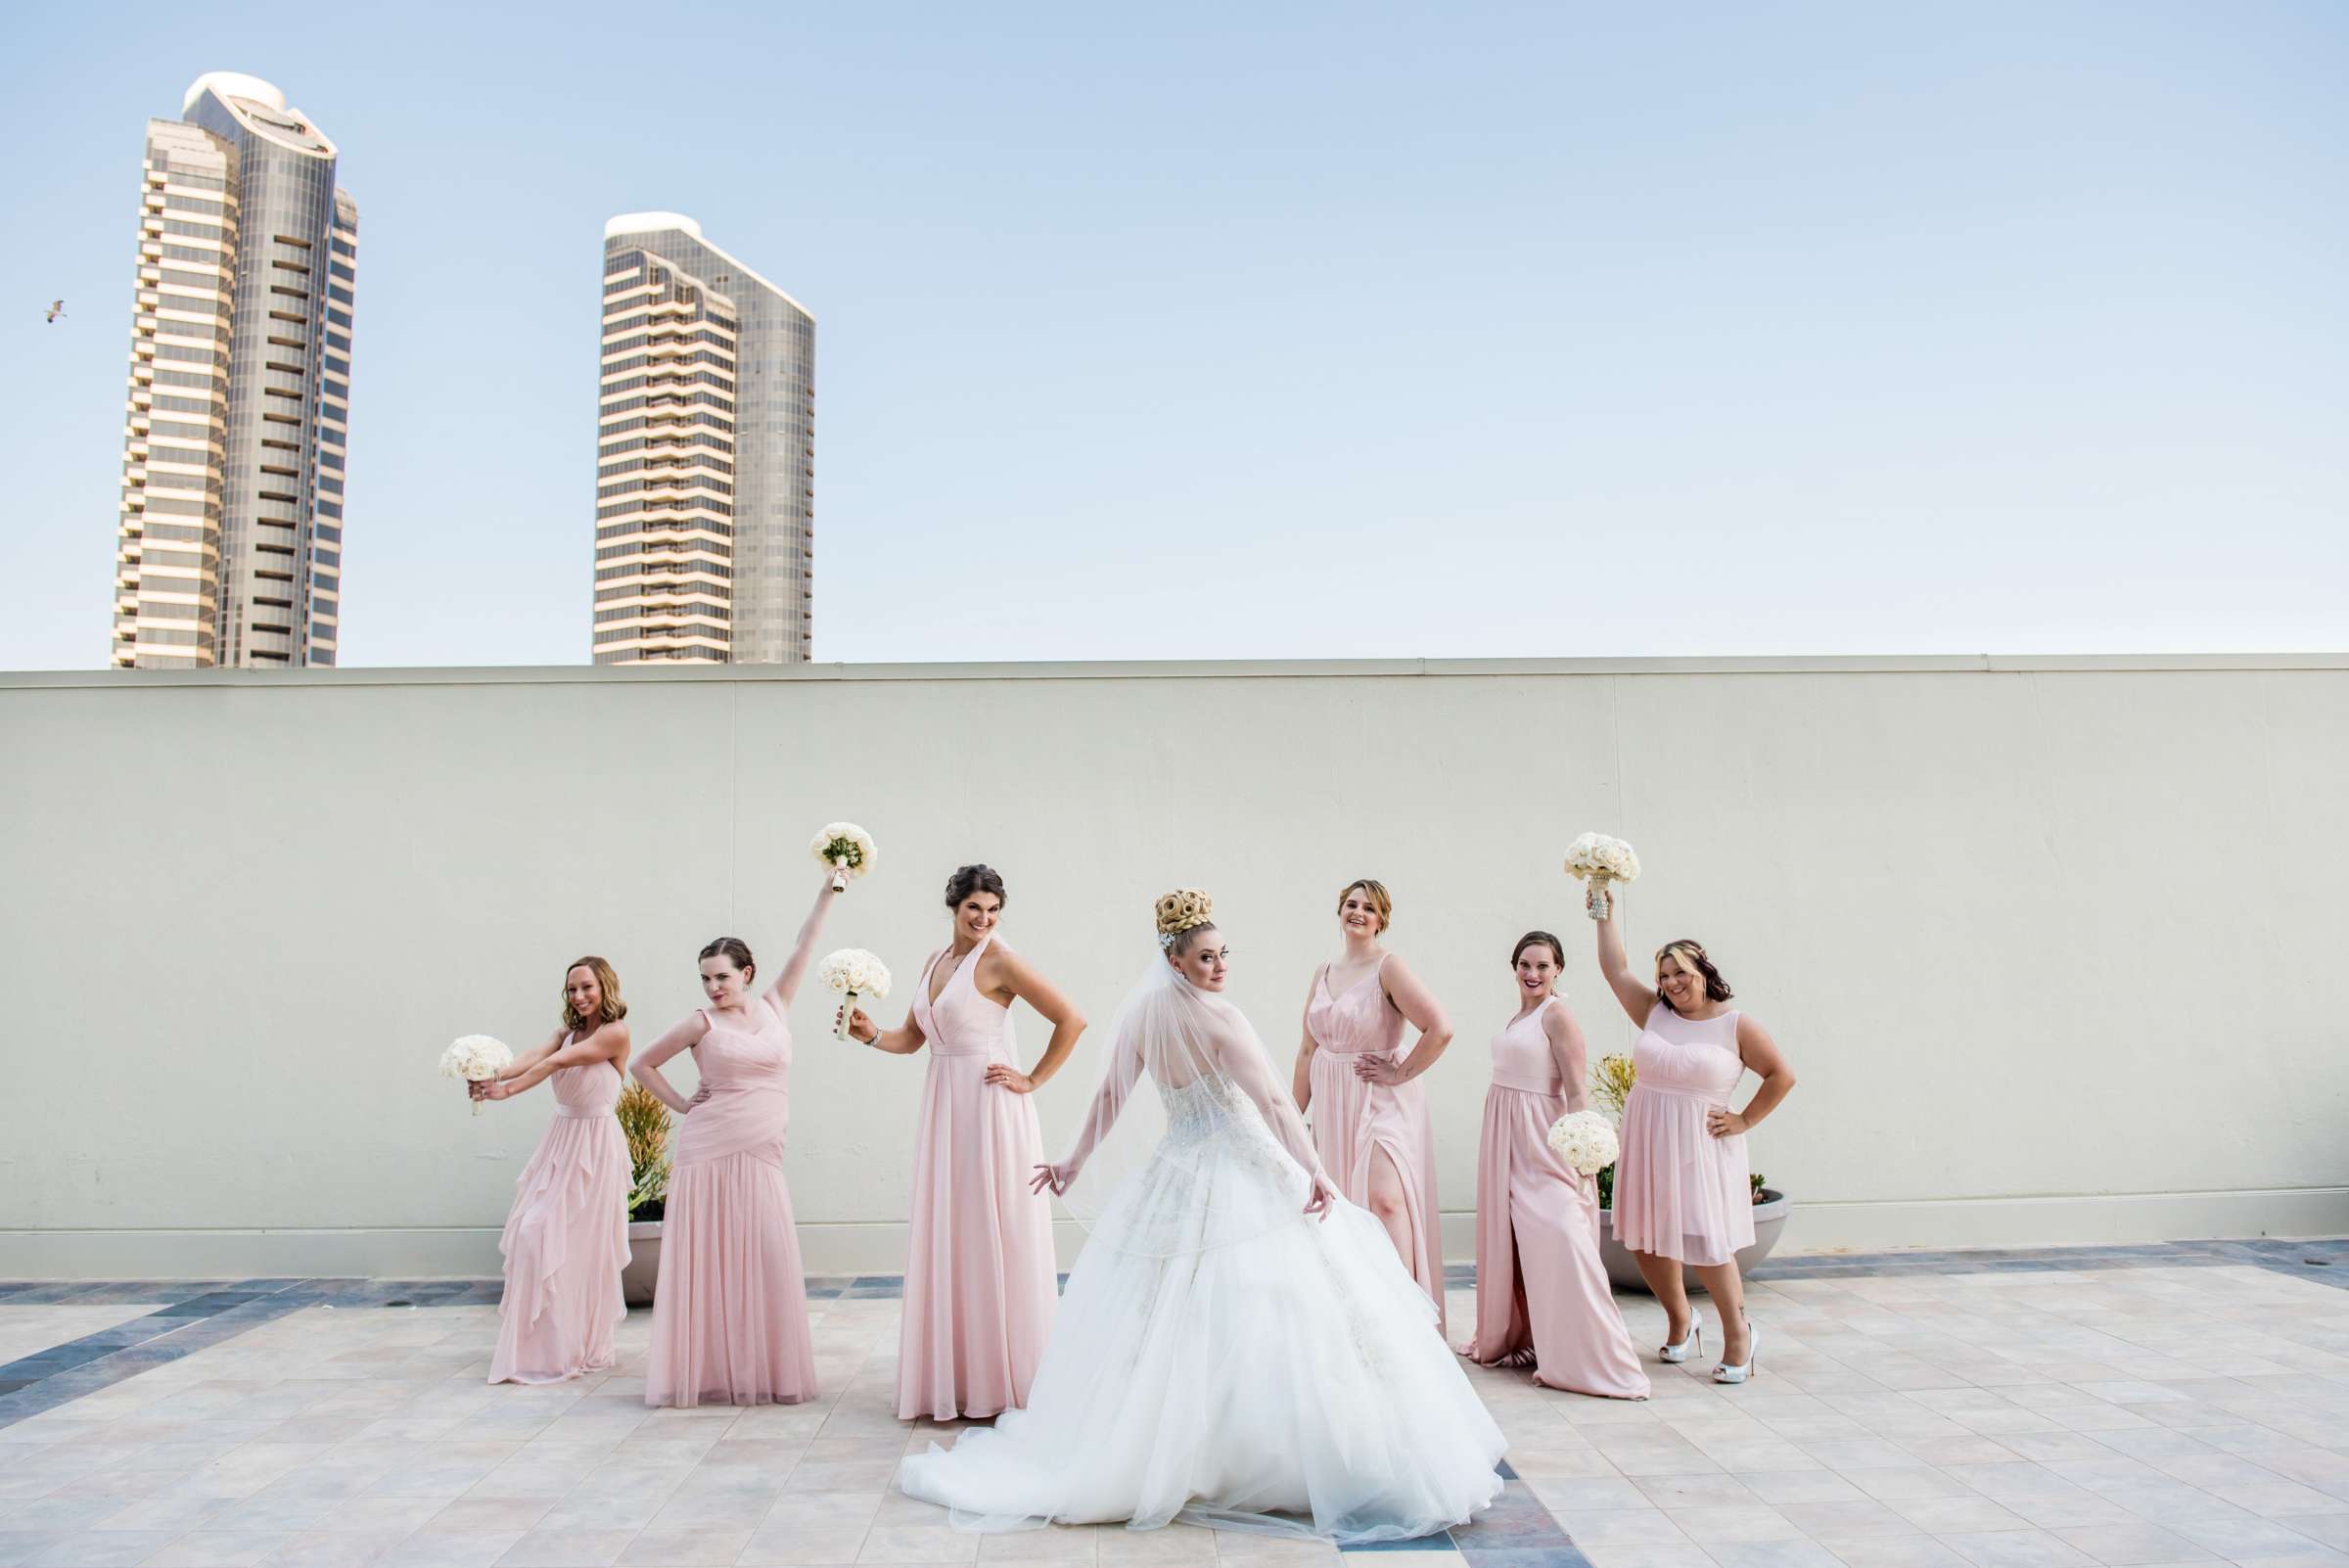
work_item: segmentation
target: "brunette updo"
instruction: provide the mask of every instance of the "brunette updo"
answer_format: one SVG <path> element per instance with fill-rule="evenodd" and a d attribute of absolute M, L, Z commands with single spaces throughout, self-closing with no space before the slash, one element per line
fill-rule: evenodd
<path fill-rule="evenodd" d="M 956 909 L 965 900 L 980 892 L 990 893 L 996 897 L 999 908 L 1007 905 L 1007 897 L 1002 877 L 993 869 L 982 862 L 960 866 L 950 876 L 946 885 L 944 902 L 948 909 Z"/>

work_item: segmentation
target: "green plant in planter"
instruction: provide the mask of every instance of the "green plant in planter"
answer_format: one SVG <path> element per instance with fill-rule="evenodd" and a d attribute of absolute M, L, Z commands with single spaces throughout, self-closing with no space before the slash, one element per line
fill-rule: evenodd
<path fill-rule="evenodd" d="M 667 1106 L 642 1084 L 631 1083 L 624 1088 L 616 1109 L 631 1160 L 632 1181 L 626 1204 L 630 1222 L 660 1221 L 664 1214 L 666 1193 L 670 1174 L 668 1142 L 672 1117 Z"/>
<path fill-rule="evenodd" d="M 1620 1126 L 1636 1075 L 1635 1064 L 1629 1056 L 1611 1052 L 1599 1058 L 1589 1071 L 1589 1092 L 1591 1099 L 1611 1114 Z M 1596 1179 L 1600 1208 L 1611 1211 L 1614 1168 L 1611 1164 L 1597 1173 Z M 1756 1172 L 1750 1176 L 1751 1202 L 1758 1205 L 1765 1201 L 1765 1177 Z"/>

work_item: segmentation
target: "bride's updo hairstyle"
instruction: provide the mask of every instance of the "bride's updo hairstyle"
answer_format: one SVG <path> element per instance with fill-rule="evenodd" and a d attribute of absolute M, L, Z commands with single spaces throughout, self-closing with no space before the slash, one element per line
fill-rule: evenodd
<path fill-rule="evenodd" d="M 1213 899 L 1203 890 L 1179 889 L 1159 898 L 1155 907 L 1155 918 L 1159 944 L 1164 951 L 1177 955 L 1187 951 L 1197 941 L 1200 933 L 1213 929 Z"/>

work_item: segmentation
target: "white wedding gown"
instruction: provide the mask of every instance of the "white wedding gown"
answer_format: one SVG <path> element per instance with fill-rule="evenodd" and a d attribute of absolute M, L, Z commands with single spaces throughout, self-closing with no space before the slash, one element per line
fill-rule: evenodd
<path fill-rule="evenodd" d="M 1306 1216 L 1313 1148 L 1295 1109 L 1236 1008 L 1178 978 L 1143 1014 L 1187 1036 L 1190 1049 L 1121 1029 L 1109 1074 L 1070 1163 L 1082 1163 L 1146 1067 L 1165 1110 L 1165 1133 L 1103 1206 L 1070 1279 L 1027 1407 L 902 1462 L 903 1492 L 952 1508 L 955 1524 L 979 1530 L 1120 1520 L 1144 1529 L 1174 1520 L 1363 1543 L 1422 1537 L 1465 1520 L 1498 1497 L 1505 1441 L 1438 1332 L 1432 1304 L 1402 1265 L 1385 1230 L 1366 1211 L 1338 1199 L 1324 1220 Z"/>

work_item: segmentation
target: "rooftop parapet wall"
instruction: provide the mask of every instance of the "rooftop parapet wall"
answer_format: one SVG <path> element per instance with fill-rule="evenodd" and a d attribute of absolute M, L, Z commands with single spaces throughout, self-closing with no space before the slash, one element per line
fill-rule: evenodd
<path fill-rule="evenodd" d="M 1566 990 L 1595 1051 L 1626 1049 L 1633 1030 L 1604 989 L 1560 852 L 1585 827 L 1629 836 L 1646 868 L 1626 898 L 1634 953 L 1695 935 L 1793 1058 L 1801 1084 L 1753 1138 L 1755 1165 L 1797 1200 L 1789 1250 L 2349 1229 L 2349 1016 L 2326 1000 L 2348 932 L 2349 655 L 2098 659 L 1871 659 L 33 673 L 0 676 L 1 979 L 14 1004 L 19 1122 L 0 1274 L 495 1271 L 495 1228 L 552 1105 L 540 1093 L 472 1118 L 433 1058 L 461 1032 L 532 1043 L 553 1027 L 563 964 L 592 950 L 617 963 L 643 1041 L 699 1002 L 693 953 L 721 933 L 779 962 L 816 886 L 807 834 L 844 816 L 875 832 L 883 861 L 836 909 L 820 945 L 878 950 L 907 988 L 946 930 L 939 894 L 952 866 L 984 858 L 1010 883 L 1005 936 L 1081 1001 L 1095 1025 L 1037 1103 L 1055 1149 L 1091 1094 L 1118 1003 L 1151 955 L 1149 901 L 1176 884 L 1212 889 L 1234 957 L 1233 994 L 1286 1067 L 1313 965 L 1334 950 L 1337 889 L 1367 874 L 1395 891 L 1393 942 L 1446 1002 L 1459 1038 L 1428 1078 L 1451 1253 L 1464 1258 L 1488 1039 L 1509 1014 L 1508 948 L 1531 926 L 1566 940 Z M 898 1268 L 921 1065 L 840 1044 L 813 986 L 797 1001 L 790 1177 L 814 1270 Z M 1045 1031 L 1023 1014 L 1020 1052 L 1033 1062 Z M 207 801 L 199 836 L 175 806 Z"/>

